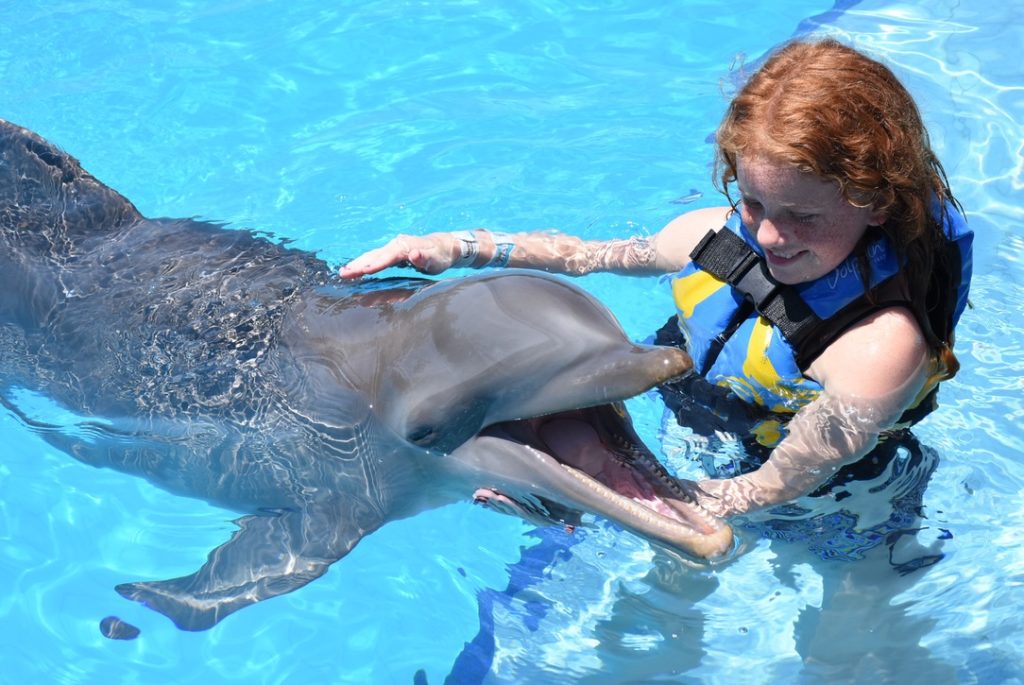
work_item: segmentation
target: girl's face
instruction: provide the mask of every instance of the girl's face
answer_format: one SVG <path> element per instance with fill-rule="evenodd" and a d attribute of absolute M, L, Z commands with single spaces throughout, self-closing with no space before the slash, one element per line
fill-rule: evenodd
<path fill-rule="evenodd" d="M 869 226 L 880 225 L 885 222 L 885 214 L 870 207 L 864 208 L 854 206 L 843 197 L 836 183 L 767 157 L 755 155 L 737 158 L 737 183 L 741 196 L 741 217 L 764 251 L 770 274 L 781 283 L 792 284 L 814 280 L 832 271 L 850 255 Z"/>

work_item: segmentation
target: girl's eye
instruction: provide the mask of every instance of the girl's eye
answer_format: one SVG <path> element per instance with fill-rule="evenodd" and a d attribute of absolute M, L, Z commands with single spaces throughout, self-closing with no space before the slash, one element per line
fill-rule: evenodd
<path fill-rule="evenodd" d="M 802 223 L 809 223 L 813 222 L 817 215 L 811 214 L 794 214 L 793 217 L 797 222 Z"/>
<path fill-rule="evenodd" d="M 748 211 L 759 211 L 763 206 L 758 202 L 753 200 L 743 199 L 742 201 L 744 205 Z"/>

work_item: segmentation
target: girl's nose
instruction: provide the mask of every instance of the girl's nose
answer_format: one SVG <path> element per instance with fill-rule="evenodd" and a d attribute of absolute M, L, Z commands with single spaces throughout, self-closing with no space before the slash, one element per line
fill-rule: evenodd
<path fill-rule="evenodd" d="M 774 220 L 766 217 L 758 223 L 755 234 L 757 242 L 764 248 L 771 248 L 783 245 L 789 240 L 790 236 L 782 226 Z"/>

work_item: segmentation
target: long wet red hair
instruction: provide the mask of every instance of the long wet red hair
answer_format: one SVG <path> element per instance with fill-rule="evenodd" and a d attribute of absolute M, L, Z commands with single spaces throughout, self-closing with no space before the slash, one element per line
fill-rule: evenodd
<path fill-rule="evenodd" d="M 716 134 L 715 183 L 735 208 L 729 189 L 736 179 L 738 155 L 763 155 L 837 183 L 844 197 L 852 204 L 884 211 L 887 217 L 882 229 L 906 264 L 908 294 L 915 316 L 934 350 L 948 349 L 950 332 L 933 330 L 928 314 L 935 293 L 929 293 L 934 262 L 944 254 L 943 216 L 933 215 L 936 201 L 944 214 L 947 199 L 956 204 L 913 97 L 887 66 L 836 40 L 829 38 L 812 41 L 798 40 L 783 45 L 744 83 L 729 106 Z M 868 264 L 862 245 L 859 253 L 862 275 L 866 280 Z"/>

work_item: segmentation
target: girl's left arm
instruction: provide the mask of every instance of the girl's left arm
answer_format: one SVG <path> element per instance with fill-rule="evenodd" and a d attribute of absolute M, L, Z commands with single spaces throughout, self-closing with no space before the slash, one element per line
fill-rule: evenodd
<path fill-rule="evenodd" d="M 798 412 L 789 423 L 787 436 L 772 452 L 768 460 L 756 471 L 730 479 L 701 481 L 700 486 L 706 494 L 700 503 L 717 516 L 728 516 L 773 506 L 809 493 L 844 466 L 862 458 L 877 444 L 880 434 L 895 425 L 903 413 L 917 398 L 934 367 L 933 357 L 912 314 L 906 308 L 890 308 L 874 314 L 836 339 L 809 368 L 807 374 L 823 386 L 821 395 Z"/>

